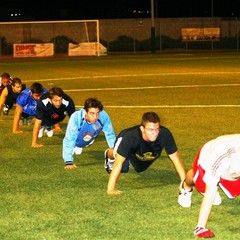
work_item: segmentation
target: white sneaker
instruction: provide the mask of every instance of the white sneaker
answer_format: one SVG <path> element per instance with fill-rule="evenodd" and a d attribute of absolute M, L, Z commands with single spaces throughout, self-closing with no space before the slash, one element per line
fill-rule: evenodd
<path fill-rule="evenodd" d="M 222 199 L 219 193 L 220 192 L 217 192 L 214 200 L 213 205 L 217 206 L 220 205 L 221 205 L 222 201 Z M 202 193 L 200 194 L 204 196 L 204 193 Z"/>
<path fill-rule="evenodd" d="M 193 190 L 190 191 L 183 188 L 185 187 L 183 187 L 184 179 L 180 184 L 180 192 L 178 198 L 178 202 L 181 206 L 185 208 L 189 208 L 191 205 L 191 199 Z"/>
<path fill-rule="evenodd" d="M 105 159 L 104 164 L 105 170 L 109 173 L 111 173 L 112 170 L 114 165 L 115 159 L 111 159 L 107 157 L 107 153 L 109 149 L 107 149 L 104 153 L 104 157 Z"/>
<path fill-rule="evenodd" d="M 213 205 L 214 205 L 216 206 L 221 205 L 222 201 L 222 199 L 219 193 L 220 192 L 217 192 L 214 200 Z"/>
<path fill-rule="evenodd" d="M 43 137 L 44 131 L 44 127 L 41 127 L 38 134 L 38 138 L 39 138 Z"/>
<path fill-rule="evenodd" d="M 213 205 L 217 206 L 221 204 L 222 203 L 222 199 L 219 193 L 220 192 L 217 192 L 215 198 L 213 202 Z"/>
<path fill-rule="evenodd" d="M 82 152 L 82 148 L 78 147 L 75 147 L 73 151 L 73 155 L 75 152 L 76 155 L 80 155 Z"/>
<path fill-rule="evenodd" d="M 9 111 L 9 108 L 6 106 L 4 106 L 3 110 L 3 114 L 6 115 L 8 115 Z"/>
<path fill-rule="evenodd" d="M 53 135 L 53 130 L 52 129 L 50 130 L 45 129 L 45 132 L 48 137 L 52 137 Z"/>

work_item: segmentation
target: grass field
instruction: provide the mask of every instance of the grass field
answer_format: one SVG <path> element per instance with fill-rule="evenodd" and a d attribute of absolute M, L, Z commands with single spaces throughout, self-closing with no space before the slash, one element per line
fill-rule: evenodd
<path fill-rule="evenodd" d="M 202 197 L 194 190 L 192 208 L 182 209 L 177 203 L 179 179 L 165 153 L 146 171 L 140 174 L 130 169 L 129 174 L 121 175 L 117 187 L 124 192 L 121 196 L 113 197 L 106 194 L 108 175 L 103 168 L 103 152 L 107 147 L 103 133 L 98 137 L 94 144 L 84 149 L 83 154 L 74 158 L 78 168 L 73 170 L 65 170 L 61 155 L 62 142 L 68 119 L 67 117 L 61 125 L 63 132 L 55 134 L 52 138 L 44 137 L 38 141 L 45 146 L 39 149 L 31 149 L 32 126 L 22 126 L 23 134 L 13 136 L 12 132 L 13 109 L 8 116 L 2 116 L 0 123 L 0 214 L 0 239 L 14 240 L 43 239 L 51 240 L 92 239 L 146 240 L 151 239 L 171 240 L 194 239 L 193 230 L 196 225 L 200 205 Z M 13 59 L 0 59 L 0 72 L 8 72 L 14 77 L 19 77 L 29 86 L 34 82 L 41 82 L 47 89 L 56 86 L 63 88 L 74 100 L 79 109 L 87 97 L 97 97 L 104 105 L 112 120 L 116 133 L 125 128 L 139 123 L 143 113 L 147 111 L 155 111 L 161 116 L 161 124 L 171 129 L 185 164 L 186 170 L 190 168 L 196 153 L 201 145 L 211 139 L 224 134 L 239 133 L 240 125 L 239 117 L 240 113 L 240 55 L 225 53 L 210 53 L 206 54 L 172 54 L 128 56 L 111 56 L 91 58 Z M 220 191 L 224 203 L 220 206 L 213 207 L 208 226 L 215 232 L 217 240 L 238 240 L 240 232 L 238 223 L 240 208 L 239 199 L 230 200 Z"/>

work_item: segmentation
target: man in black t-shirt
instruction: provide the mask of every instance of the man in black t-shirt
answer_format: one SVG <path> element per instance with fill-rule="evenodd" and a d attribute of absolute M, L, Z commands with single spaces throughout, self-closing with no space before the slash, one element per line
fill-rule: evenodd
<path fill-rule="evenodd" d="M 49 92 L 44 94 L 37 103 L 35 121 L 33 130 L 32 141 L 32 147 L 35 148 L 41 147 L 44 145 L 38 143 L 38 138 L 42 137 L 45 131 L 48 137 L 53 137 L 53 131 L 52 126 L 64 120 L 67 114 L 70 117 L 75 111 L 75 105 L 73 101 L 62 89 L 57 87 L 54 87 L 49 90 Z"/>
<path fill-rule="evenodd" d="M 177 147 L 173 136 L 169 129 L 160 125 L 160 119 L 158 115 L 154 112 L 147 112 L 143 114 L 142 119 L 141 125 L 134 126 L 134 127 L 123 130 L 118 136 L 113 149 L 109 149 L 105 151 L 105 168 L 107 172 L 111 173 L 109 179 L 107 190 L 107 193 L 111 195 L 117 195 L 122 193 L 118 189 L 117 191 L 116 184 L 121 172 L 125 173 L 128 172 L 130 162 L 134 168 L 137 172 L 141 172 L 146 170 L 161 154 L 162 150 L 165 149 L 177 172 L 179 176 L 181 181 L 185 179 L 185 172 L 184 168 L 183 163 L 178 153 Z"/>
<path fill-rule="evenodd" d="M 26 84 L 22 84 L 22 82 L 20 78 L 13 78 L 11 85 L 6 86 L 2 92 L 1 96 L 0 97 L 0 116 L 1 114 L 2 110 L 4 115 L 8 115 L 10 109 L 12 109 L 14 104 L 16 103 L 16 100 L 20 93 L 20 92 L 26 88 Z"/>
<path fill-rule="evenodd" d="M 9 75 L 11 74 L 4 72 L 6 73 L 2 73 L 0 79 L 0 97 L 5 87 L 8 87 L 6 86 L 11 85 L 13 78 Z"/>

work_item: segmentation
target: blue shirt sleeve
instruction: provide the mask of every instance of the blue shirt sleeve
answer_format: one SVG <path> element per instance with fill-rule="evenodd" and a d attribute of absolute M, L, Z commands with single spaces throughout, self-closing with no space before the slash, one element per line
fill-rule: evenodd
<path fill-rule="evenodd" d="M 73 151 L 75 146 L 76 140 L 78 136 L 78 129 L 81 123 L 81 115 L 82 111 L 81 110 L 79 111 L 75 111 L 71 116 L 68 123 L 64 139 L 63 140 L 63 145 L 62 156 L 65 163 L 65 164 L 69 164 L 73 163 L 74 159 L 73 158 Z"/>
<path fill-rule="evenodd" d="M 17 98 L 16 103 L 23 108 L 26 104 L 28 99 L 28 97 L 30 94 L 30 88 L 26 89 L 20 93 L 20 94 Z"/>
<path fill-rule="evenodd" d="M 102 130 L 104 133 L 107 143 L 110 149 L 111 148 L 114 146 L 114 145 L 116 138 L 115 132 L 110 118 L 106 111 L 102 110 L 100 114 L 99 120 L 101 121 L 103 125 L 103 129 Z"/>
<path fill-rule="evenodd" d="M 85 141 L 80 141 L 81 140 L 83 136 L 80 137 L 80 140 L 78 139 L 79 135 L 80 134 L 86 130 L 88 126 L 84 126 L 87 124 L 89 125 L 89 123 L 86 123 L 84 113 L 84 109 L 80 109 L 82 110 L 76 111 L 71 115 L 71 116 L 68 123 L 64 139 L 63 140 L 63 149 L 62 156 L 65 163 L 66 164 L 72 164 L 74 160 L 73 157 L 73 151 L 76 144 L 77 138 L 79 142 L 79 144 Z M 110 148 L 113 147 L 116 139 L 116 136 L 110 118 L 107 113 L 104 110 L 100 112 L 99 118 L 99 123 L 100 121 L 102 127 L 102 131 L 104 132 L 107 143 Z M 97 136 L 100 130 L 95 130 L 96 134 L 93 134 L 93 141 Z M 86 144 L 81 144 L 83 148 Z M 82 128 L 83 130 L 81 131 L 78 129 Z"/>

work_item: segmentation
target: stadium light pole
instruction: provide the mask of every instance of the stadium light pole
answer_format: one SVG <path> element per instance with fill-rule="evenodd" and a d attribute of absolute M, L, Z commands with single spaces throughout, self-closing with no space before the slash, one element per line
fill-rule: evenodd
<path fill-rule="evenodd" d="M 212 24 L 213 26 L 213 22 L 214 12 L 213 0 L 211 0 L 211 12 Z"/>
<path fill-rule="evenodd" d="M 214 14 L 214 5 L 213 0 L 211 0 L 211 24 L 213 28 Z M 211 47 L 213 53 L 213 41 L 211 41 Z"/>
<path fill-rule="evenodd" d="M 156 51 L 155 36 L 155 26 L 154 11 L 154 0 L 151 0 L 151 52 L 154 54 Z"/>

